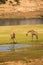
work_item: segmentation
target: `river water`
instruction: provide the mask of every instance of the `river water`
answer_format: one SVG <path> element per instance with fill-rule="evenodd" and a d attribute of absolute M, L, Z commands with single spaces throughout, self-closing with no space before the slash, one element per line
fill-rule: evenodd
<path fill-rule="evenodd" d="M 28 44 L 12 44 L 14 45 L 10 44 L 8 45 L 0 45 L 0 51 L 11 51 L 11 48 L 17 49 L 18 48 L 22 48 L 31 46 Z"/>
<path fill-rule="evenodd" d="M 20 25 L 33 24 L 43 24 L 43 18 L 30 18 L 28 19 L 0 19 L 0 26 L 4 26 L 15 25 Z"/>

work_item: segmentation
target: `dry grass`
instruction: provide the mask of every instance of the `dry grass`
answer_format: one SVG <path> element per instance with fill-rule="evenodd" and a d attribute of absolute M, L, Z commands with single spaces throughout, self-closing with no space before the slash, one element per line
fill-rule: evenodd
<path fill-rule="evenodd" d="M 13 26 L 0 26 L 1 31 L 0 32 L 0 44 L 10 44 L 11 43 L 10 34 L 11 32 L 15 32 L 16 38 L 15 37 L 16 41 L 15 39 L 16 43 L 21 43 L 19 44 L 24 43 L 25 44 L 26 43 L 33 44 L 37 44 L 35 43 L 40 44 L 42 43 L 43 45 L 43 24 L 39 25 L 41 24 L 38 25 L 25 25 Z M 34 37 L 34 40 L 32 42 L 31 34 L 28 34 L 27 38 L 26 35 L 26 34 L 28 30 L 30 30 L 33 29 L 38 32 L 38 34 L 39 38 L 38 43 Z"/>
<path fill-rule="evenodd" d="M 3 5 L 2 3 L 0 6 L 0 10 L 1 14 L 0 12 L 0 18 L 40 18 L 42 14 L 43 17 L 43 1 L 39 0 L 37 1 L 31 0 L 33 1 L 27 0 L 20 0 L 20 5 L 18 5 L 14 3 L 13 5 L 11 4 L 9 5 L 8 1 L 7 3 Z M 33 3 L 34 3 L 34 4 L 33 5 Z"/>

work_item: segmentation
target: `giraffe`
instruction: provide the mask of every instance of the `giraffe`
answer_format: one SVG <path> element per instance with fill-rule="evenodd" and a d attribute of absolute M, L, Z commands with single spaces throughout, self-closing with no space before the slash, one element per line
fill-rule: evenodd
<path fill-rule="evenodd" d="M 14 43 L 15 36 L 15 33 L 13 31 L 10 35 L 10 37 Z"/>
<path fill-rule="evenodd" d="M 27 37 L 29 32 L 30 34 L 31 32 L 32 37 L 32 41 L 34 36 L 35 36 L 37 41 L 38 39 L 38 33 L 37 32 L 33 30 L 29 30 L 26 34 Z"/>
<path fill-rule="evenodd" d="M 14 46 L 15 40 L 14 42 L 15 37 L 15 33 L 13 31 L 10 35 L 10 37 L 12 41 L 12 45 L 11 50 L 14 51 L 15 50 Z"/>

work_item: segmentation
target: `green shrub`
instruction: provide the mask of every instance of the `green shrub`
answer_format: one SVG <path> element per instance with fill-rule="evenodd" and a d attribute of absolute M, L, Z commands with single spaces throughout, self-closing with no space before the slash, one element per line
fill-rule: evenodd
<path fill-rule="evenodd" d="M 6 2 L 6 0 L 0 0 L 1 3 L 5 4 Z"/>

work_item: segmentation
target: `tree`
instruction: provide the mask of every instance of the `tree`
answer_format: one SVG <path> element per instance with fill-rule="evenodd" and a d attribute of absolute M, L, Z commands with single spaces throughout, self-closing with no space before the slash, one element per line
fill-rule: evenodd
<path fill-rule="evenodd" d="M 0 0 L 0 4 L 1 3 L 5 4 L 6 2 L 6 0 Z"/>

